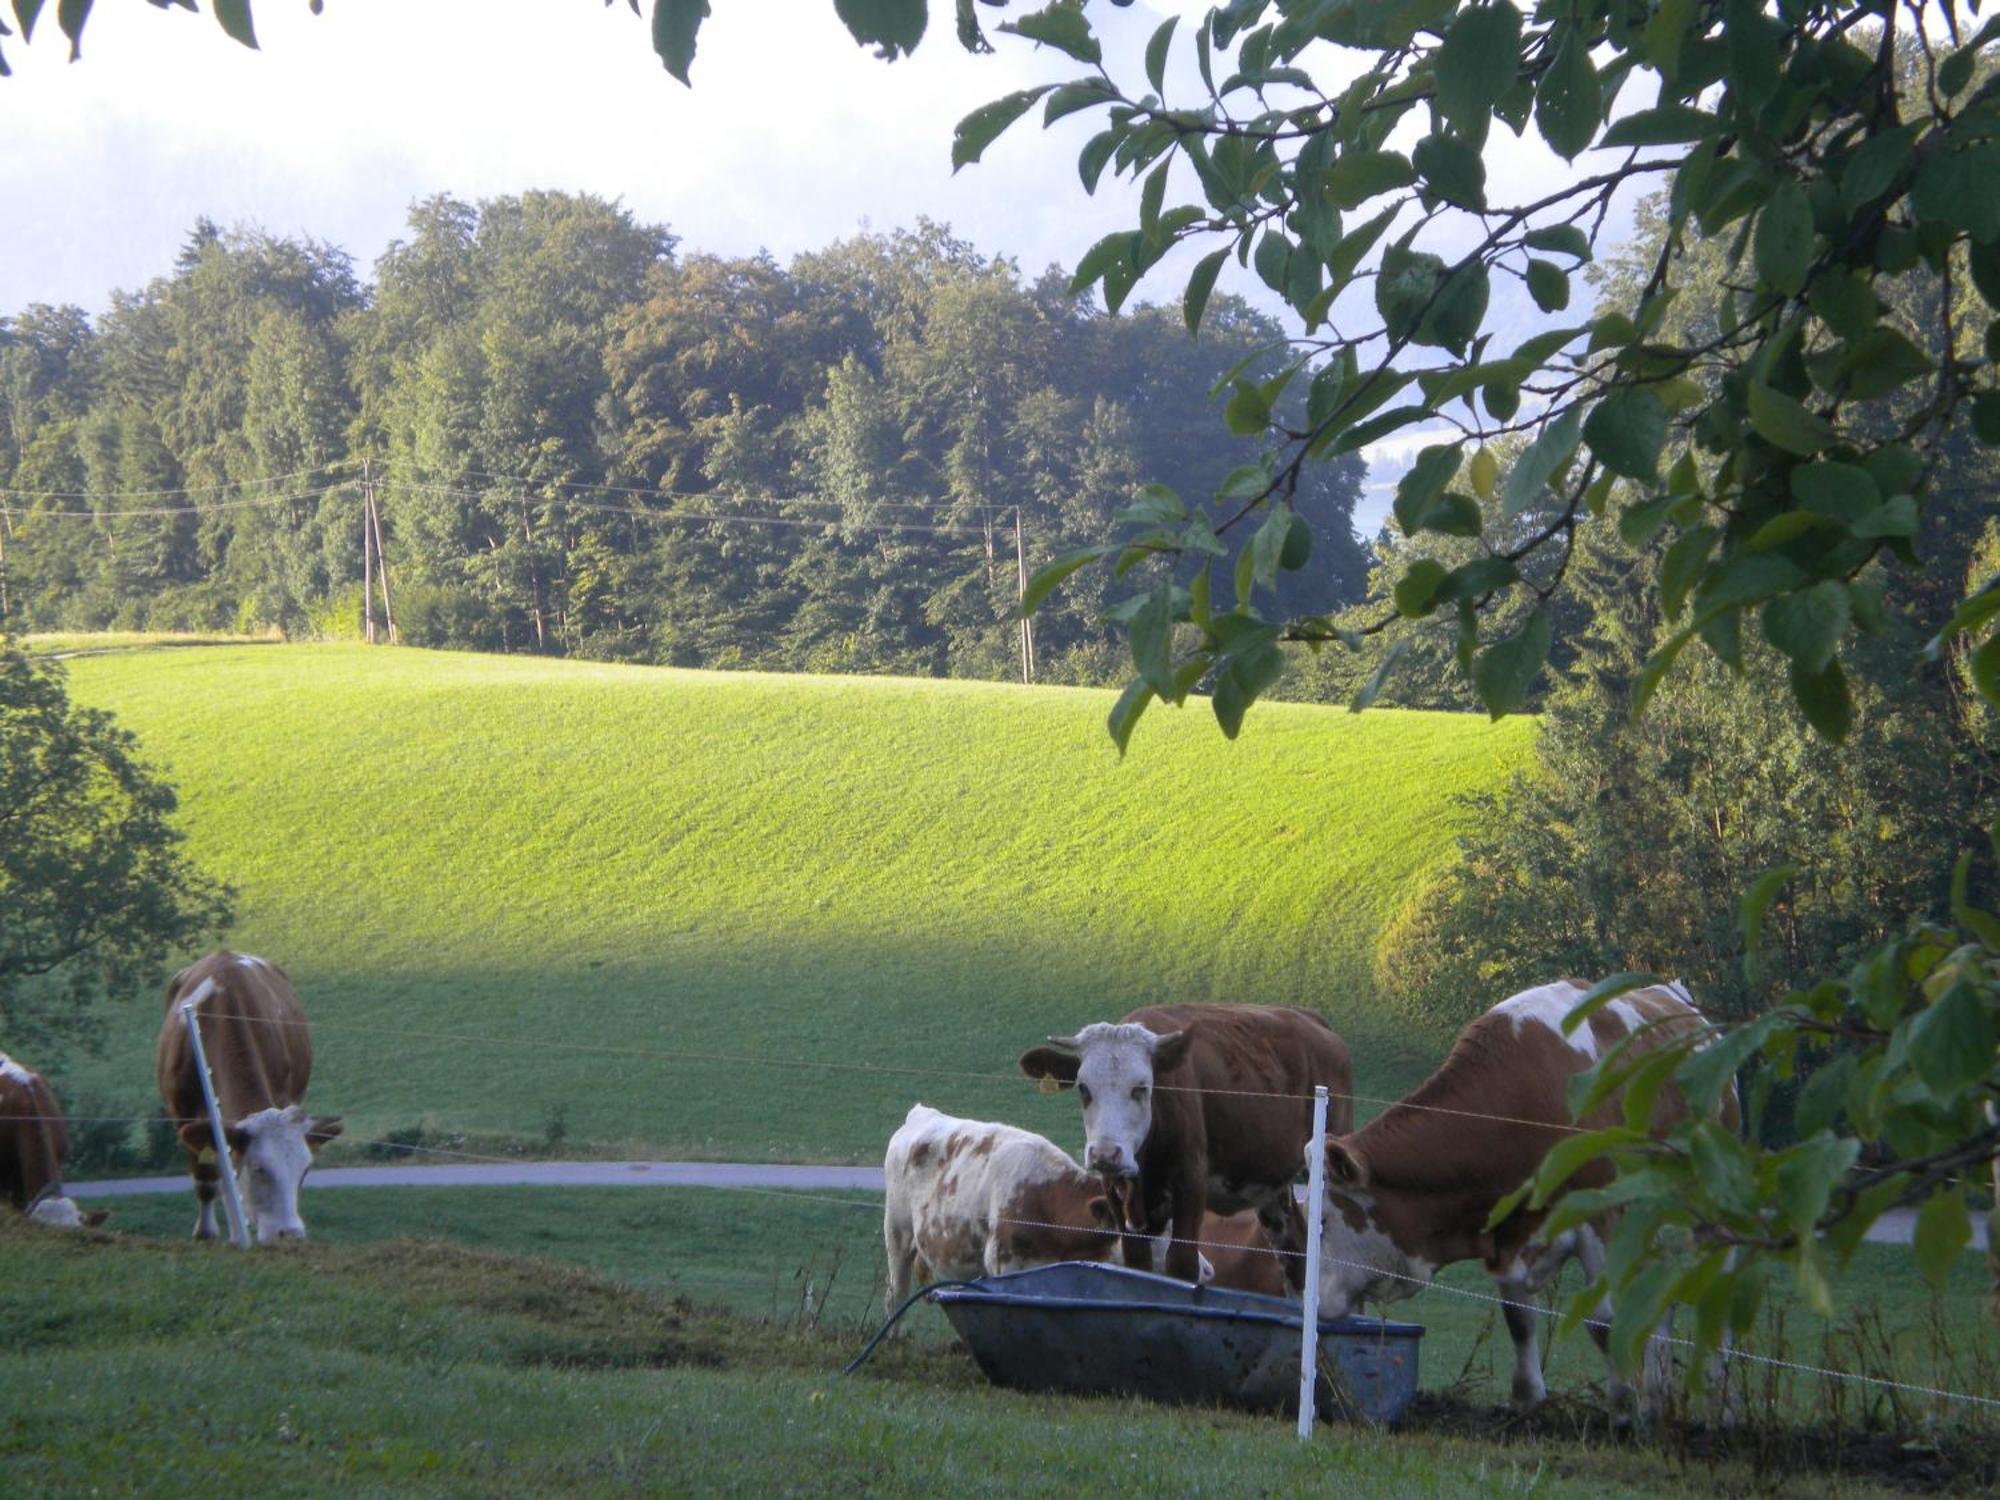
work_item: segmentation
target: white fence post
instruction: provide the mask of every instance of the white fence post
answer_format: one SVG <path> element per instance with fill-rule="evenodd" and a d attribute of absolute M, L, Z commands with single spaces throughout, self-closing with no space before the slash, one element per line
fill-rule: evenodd
<path fill-rule="evenodd" d="M 198 1024 L 195 1001 L 191 999 L 182 1003 L 181 1011 L 189 1036 L 210 1122 L 232 1242 L 240 1249 L 249 1249 L 249 1241 L 234 1167 Z"/>
<path fill-rule="evenodd" d="M 1298 1436 L 1302 1440 L 1310 1440 L 1315 1422 L 1315 1389 L 1318 1370 L 1317 1350 L 1318 1346 L 1319 1281 L 1328 1093 L 1325 1086 L 1315 1086 L 1312 1135 L 1308 1153 L 1308 1183 L 1306 1208 L 1306 1269 L 1302 1303 L 1302 1325 Z"/>

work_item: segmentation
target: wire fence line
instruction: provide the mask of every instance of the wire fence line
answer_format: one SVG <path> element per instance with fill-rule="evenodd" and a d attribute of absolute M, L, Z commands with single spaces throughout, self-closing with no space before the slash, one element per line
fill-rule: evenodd
<path fill-rule="evenodd" d="M 1014 1071 L 976 1070 L 936 1066 L 839 1062 L 822 1059 L 788 1059 L 747 1054 L 636 1047 L 607 1044 L 384 1027 L 367 1024 L 205 1012 L 227 1020 L 457 1044 L 641 1058 L 649 1060 L 723 1064 L 737 1067 L 907 1077 L 927 1077 L 1009 1084 L 1049 1093 L 1043 1082 Z M 1555 1132 L 1582 1133 L 1588 1126 L 1328 1089 L 1329 1099 L 1535 1128 Z M 1289 1100 L 1311 1105 L 1311 1093 L 1221 1088 L 1155 1082 L 1155 1091 L 1201 1096 Z"/>
<path fill-rule="evenodd" d="M 1728 1361 L 1785 1370 L 1793 1373 L 1965 1404 L 2000 1411 L 2000 1399 L 1881 1376 L 1865 1375 L 1730 1347 L 1715 1353 Z M 1374 1276 L 1409 1284 L 1415 1292 L 1431 1291 L 1499 1308 L 1525 1311 L 1544 1318 L 1559 1318 L 1561 1313 L 1537 1300 L 1520 1300 L 1382 1268 L 1372 1263 L 1329 1255 L 1322 1250 L 1321 1263 L 1362 1270 Z M 879 1214 L 885 1207 L 870 1189 L 852 1189 L 869 1197 L 837 1197 L 809 1190 L 716 1182 L 700 1184 L 636 1184 L 632 1186 L 684 1186 Z M 348 1145 L 366 1150 L 385 1150 L 485 1164 L 521 1166 L 524 1158 L 383 1138 L 349 1139 Z M 1000 1215 L 993 1220 L 996 1225 L 1092 1235 L 1122 1241 L 1128 1238 L 1156 1239 L 1137 1231 Z M 1270 1244 L 1248 1247 L 1232 1242 L 1200 1239 L 1183 1242 L 1197 1249 L 1230 1252 L 1246 1250 L 1287 1259 L 1305 1259 L 1308 1252 L 1282 1249 Z M 67 1118 L 102 1123 L 159 1123 L 167 1117 L 159 1114 L 135 1117 L 97 1116 Z M 1693 1340 L 1656 1331 L 1648 1336 L 1650 1343 L 1688 1350 L 1696 1348 Z M 701 1278 L 710 1284 L 740 1287 L 744 1283 Z M 48 1116 L 8 1116 L 13 1119 L 52 1119 Z"/>

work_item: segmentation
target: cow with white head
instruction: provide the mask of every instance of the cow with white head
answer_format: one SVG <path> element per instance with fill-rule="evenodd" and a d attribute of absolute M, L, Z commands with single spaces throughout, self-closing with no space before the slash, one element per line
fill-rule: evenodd
<path fill-rule="evenodd" d="M 222 951 L 178 973 L 168 986 L 166 1009 L 156 1051 L 156 1081 L 187 1155 L 198 1201 L 195 1239 L 217 1238 L 215 1203 L 222 1170 L 237 1173 L 247 1217 L 259 1243 L 304 1239 L 307 1232 L 299 1211 L 299 1189 L 319 1149 L 343 1130 L 339 1117 L 312 1117 L 302 1105 L 312 1068 L 312 1051 L 305 1015 L 285 973 L 261 958 Z M 228 1164 L 218 1158 L 195 1053 L 187 1031 L 183 1008 L 192 1005 L 224 1125 Z"/>
<path fill-rule="evenodd" d="M 1283 1007 L 1181 1005 L 1141 1008 L 1116 1023 L 1099 1022 L 1022 1054 L 1023 1073 L 1077 1090 L 1085 1114 L 1085 1167 L 1127 1187 L 1118 1197 L 1129 1204 L 1127 1230 L 1137 1235 L 1170 1223 L 1172 1238 L 1166 1257 L 1167 1274 L 1195 1282 L 1201 1269 L 1198 1247 L 1205 1215 L 1212 1208 L 1226 1214 L 1250 1208 L 1277 1224 L 1291 1212 L 1291 1189 L 1310 1137 L 1313 1088 L 1324 1084 L 1330 1091 L 1330 1119 L 1343 1131 L 1351 1119 L 1351 1062 L 1347 1047 L 1324 1019 L 1311 1012 Z M 1303 1284 L 1301 1265 L 1287 1258 L 1292 1286 Z"/>

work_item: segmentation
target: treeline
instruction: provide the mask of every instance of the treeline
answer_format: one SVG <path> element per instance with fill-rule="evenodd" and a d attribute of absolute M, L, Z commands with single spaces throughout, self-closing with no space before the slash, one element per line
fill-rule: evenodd
<path fill-rule="evenodd" d="M 400 637 L 411 643 L 730 667 L 996 676 L 1017 670 L 1015 513 L 1029 565 L 1106 535 L 1108 517 L 1150 481 L 1205 499 L 1255 447 L 1225 434 L 1208 391 L 1221 373 L 1278 341 L 1279 329 L 1240 301 L 1217 299 L 1196 342 L 1173 311 L 1144 309 L 1110 320 L 1052 272 L 1032 282 L 935 226 L 844 241 L 789 264 L 685 252 L 670 231 L 593 196 L 534 193 L 470 204 L 444 196 L 419 204 L 366 283 L 345 251 L 327 244 L 199 223 L 169 273 L 91 317 L 76 307 L 31 306 L 0 320 L 0 629 L 280 629 L 294 636 L 349 636 L 360 624 L 364 479 L 376 496 Z M 1310 567 L 1286 578 L 1288 608 L 1327 611 L 1360 598 L 1367 564 L 1350 526 L 1362 468 L 1352 459 L 1317 468 L 1299 505 L 1318 531 Z M 1082 577 L 1035 620 L 1038 676 L 1054 681 L 1113 682 L 1122 666 L 1097 616 L 1108 581 Z"/>

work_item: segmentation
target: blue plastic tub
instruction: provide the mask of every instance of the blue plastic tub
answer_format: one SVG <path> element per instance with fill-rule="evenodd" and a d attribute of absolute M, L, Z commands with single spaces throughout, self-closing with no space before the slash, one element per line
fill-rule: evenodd
<path fill-rule="evenodd" d="M 966 1288 L 941 1288 L 933 1295 L 985 1374 L 997 1384 L 1028 1390 L 1134 1395 L 1169 1403 L 1215 1403 L 1266 1411 L 1297 1410 L 1301 1304 L 1278 1298 L 1188 1283 L 1112 1265 L 1068 1262 L 1022 1272 L 982 1278 Z M 1316 1404 L 1322 1414 L 1393 1424 L 1416 1394 L 1421 1325 L 1362 1318 L 1326 1319 L 1319 1324 L 1321 1379 Z"/>

